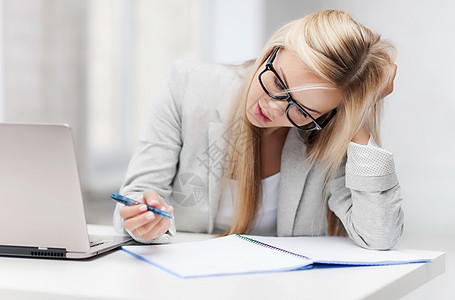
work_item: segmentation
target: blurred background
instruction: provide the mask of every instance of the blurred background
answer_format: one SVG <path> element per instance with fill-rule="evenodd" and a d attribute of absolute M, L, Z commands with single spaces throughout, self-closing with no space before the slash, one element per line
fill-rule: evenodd
<path fill-rule="evenodd" d="M 349 12 L 355 19 L 394 42 L 398 50 L 398 69 L 394 93 L 387 98 L 382 131 L 383 147 L 394 153 L 397 172 L 402 186 L 406 223 L 405 234 L 399 246 L 447 251 L 447 272 L 403 299 L 455 299 L 453 284 L 455 277 L 453 256 L 455 252 L 455 198 L 452 194 L 455 181 L 454 99 L 455 39 L 454 3 L 450 1 L 386 0 L 379 1 L 349 0 L 340 1 L 332 0 L 190 0 L 0 0 L 0 122 L 66 123 L 73 127 L 89 223 L 110 224 L 114 203 L 108 197 L 120 187 L 130 157 L 145 123 L 151 101 L 159 88 L 170 64 L 175 59 L 204 60 L 225 63 L 238 63 L 256 57 L 268 37 L 283 24 L 312 12 L 324 9 L 339 9 Z"/>

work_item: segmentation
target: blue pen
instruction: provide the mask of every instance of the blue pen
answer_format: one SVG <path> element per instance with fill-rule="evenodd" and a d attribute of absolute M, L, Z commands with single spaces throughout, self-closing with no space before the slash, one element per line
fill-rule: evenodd
<path fill-rule="evenodd" d="M 114 200 L 127 206 L 142 204 L 141 202 L 137 201 L 121 195 L 114 193 L 112 193 L 111 198 Z M 172 215 L 166 212 L 153 207 L 147 205 L 147 209 L 155 214 L 160 217 L 170 219 L 172 218 Z"/>

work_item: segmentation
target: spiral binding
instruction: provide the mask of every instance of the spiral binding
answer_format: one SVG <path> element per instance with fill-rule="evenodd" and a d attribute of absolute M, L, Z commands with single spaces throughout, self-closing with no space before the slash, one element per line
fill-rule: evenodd
<path fill-rule="evenodd" d="M 250 242 L 257 245 L 274 250 L 287 254 L 301 258 L 305 259 L 309 259 L 309 257 L 303 255 L 288 251 L 284 249 L 273 246 L 259 241 L 245 236 L 239 235 L 235 235 L 238 237 L 248 242 Z"/>

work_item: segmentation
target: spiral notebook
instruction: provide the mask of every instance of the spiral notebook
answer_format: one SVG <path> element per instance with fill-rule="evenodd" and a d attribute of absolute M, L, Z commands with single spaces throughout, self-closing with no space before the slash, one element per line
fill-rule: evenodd
<path fill-rule="evenodd" d="M 366 266 L 411 263 L 422 263 L 431 261 L 430 259 L 394 250 L 384 251 L 367 250 L 356 245 L 348 238 L 340 237 L 274 237 L 243 235 L 230 235 L 228 236 L 195 242 L 159 245 L 123 246 L 122 251 L 176 276 L 182 278 L 196 278 L 200 277 L 273 272 L 293 271 L 313 268 L 314 264 L 337 265 Z"/>

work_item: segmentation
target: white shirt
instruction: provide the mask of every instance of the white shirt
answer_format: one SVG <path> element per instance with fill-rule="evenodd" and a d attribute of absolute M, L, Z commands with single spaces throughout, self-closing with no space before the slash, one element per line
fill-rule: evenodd
<path fill-rule="evenodd" d="M 279 190 L 280 180 L 280 172 L 261 180 L 262 184 L 262 197 L 254 226 L 253 227 L 249 234 L 262 235 L 277 235 L 277 210 Z M 238 194 L 237 183 L 235 180 L 231 180 L 229 185 L 226 188 L 221 197 L 217 215 L 215 219 L 215 228 L 214 233 L 221 233 L 227 231 L 230 227 L 234 219 L 234 212 L 237 199 L 236 195 Z"/>

